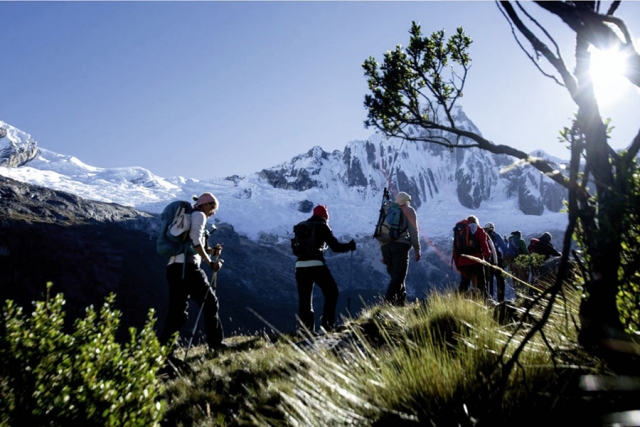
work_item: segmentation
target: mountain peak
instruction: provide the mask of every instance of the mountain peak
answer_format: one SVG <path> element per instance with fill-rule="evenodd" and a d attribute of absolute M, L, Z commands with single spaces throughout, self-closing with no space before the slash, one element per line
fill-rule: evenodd
<path fill-rule="evenodd" d="M 22 181 L 72 193 L 87 199 L 116 203 L 151 212 L 160 212 L 168 202 L 179 199 L 189 200 L 194 193 L 214 192 L 223 206 L 214 221 L 229 223 L 240 233 L 257 242 L 266 237 L 286 239 L 293 223 L 305 219 L 308 209 L 299 208 L 322 204 L 329 206 L 332 212 L 332 228 L 354 236 L 368 235 L 376 220 L 383 188 L 388 188 L 393 196 L 403 190 L 412 196 L 412 204 L 418 211 L 419 220 L 431 236 L 448 236 L 453 217 L 466 217 L 471 212 L 482 215 L 486 211 L 492 222 L 511 226 L 514 220 L 528 225 L 514 224 L 524 232 L 542 222 L 565 222 L 567 216 L 560 213 L 566 190 L 527 164 L 499 174 L 501 167 L 514 161 L 510 157 L 494 155 L 476 148 L 451 150 L 435 144 L 408 142 L 374 133 L 368 140 L 348 142 L 343 151 L 336 150 L 329 154 L 318 145 L 284 163 L 246 176 L 199 180 L 180 178 L 161 178 L 142 168 L 100 168 L 87 165 L 72 156 L 62 155 L 43 149 L 31 160 L 19 167 L 0 168 L 0 174 Z M 8 129 L 25 145 L 35 147 L 35 142 L 26 134 L 3 123 L 3 129 Z"/>
<path fill-rule="evenodd" d="M 33 159 L 38 154 L 37 142 L 31 136 L 0 120 L 0 166 L 7 167 L 18 167 Z"/>

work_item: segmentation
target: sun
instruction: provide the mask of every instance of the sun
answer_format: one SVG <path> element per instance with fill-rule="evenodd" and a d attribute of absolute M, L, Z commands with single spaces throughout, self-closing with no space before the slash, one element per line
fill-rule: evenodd
<path fill-rule="evenodd" d="M 595 95 L 598 102 L 605 105 L 614 103 L 623 96 L 629 90 L 627 81 L 624 75 L 626 67 L 626 55 L 617 50 L 607 50 L 603 51 L 596 49 L 591 49 L 591 57 L 590 72 L 594 87 Z"/>

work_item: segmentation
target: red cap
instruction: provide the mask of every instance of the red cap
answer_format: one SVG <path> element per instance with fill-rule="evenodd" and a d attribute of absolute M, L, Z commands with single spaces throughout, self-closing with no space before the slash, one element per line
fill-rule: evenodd
<path fill-rule="evenodd" d="M 328 220 L 329 218 L 327 207 L 323 205 L 317 205 L 313 210 L 313 215 L 322 217 Z"/>

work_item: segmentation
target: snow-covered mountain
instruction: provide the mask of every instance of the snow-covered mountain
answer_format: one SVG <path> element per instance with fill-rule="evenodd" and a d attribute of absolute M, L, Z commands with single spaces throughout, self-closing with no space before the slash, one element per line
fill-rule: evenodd
<path fill-rule="evenodd" d="M 372 238 L 384 188 L 411 193 L 417 211 L 422 245 L 422 260 L 412 261 L 407 280 L 408 298 L 423 298 L 428 292 L 455 287 L 460 277 L 450 264 L 452 225 L 473 213 L 484 223 L 491 221 L 502 235 L 520 229 L 527 240 L 549 230 L 558 242 L 567 224 L 566 214 L 559 212 L 566 191 L 528 165 L 512 167 L 513 159 L 473 149 L 450 150 L 436 145 L 410 143 L 373 134 L 367 141 L 350 141 L 342 151 L 326 152 L 319 146 L 278 165 L 244 176 L 223 177 L 201 180 L 179 177 L 162 178 L 141 167 L 101 168 L 87 165 L 79 159 L 40 148 L 28 134 L 0 121 L 0 174 L 20 182 L 2 179 L 0 203 L 4 215 L 0 225 L 0 261 L 17 264 L 4 289 L 16 289 L 45 280 L 35 276 L 24 244 L 38 242 L 45 252 L 36 256 L 47 261 L 47 280 L 58 277 L 61 288 L 82 302 L 90 300 L 86 294 L 116 291 L 130 306 L 124 313 L 134 319 L 150 305 L 161 314 L 166 310 L 166 296 L 158 295 L 165 261 L 154 252 L 155 218 L 138 212 L 79 201 L 67 192 L 85 199 L 118 204 L 158 214 L 168 202 L 211 191 L 220 199 L 220 209 L 212 219 L 219 224 L 214 243 L 223 243 L 225 260 L 219 297 L 225 301 L 221 309 L 231 328 L 260 328 L 245 307 L 251 307 L 283 331 L 293 326 L 297 301 L 294 271 L 295 260 L 288 245 L 294 223 L 307 219 L 316 204 L 328 205 L 331 227 L 339 240 L 356 239 L 357 251 L 344 254 L 326 253 L 327 262 L 340 288 L 339 315 L 356 314 L 359 305 L 373 303 L 386 289 L 388 279 L 376 239 Z M 51 238 L 67 243 L 61 255 L 48 245 Z M 144 219 L 139 225 L 122 227 L 117 218 Z M 458 110 L 460 126 L 478 132 L 474 125 Z M 63 255 L 78 247 L 84 247 L 73 262 Z M 24 299 L 29 302 L 42 291 L 34 287 Z M 96 213 L 81 211 L 94 204 Z M 91 269 L 94 259 L 100 259 L 99 268 Z M 26 184 L 46 187 L 44 191 Z M 85 216 L 96 221 L 79 221 Z"/>
<path fill-rule="evenodd" d="M 19 130 L 0 121 L 0 167 L 16 167 L 25 163 L 34 158 L 37 153 L 37 143 L 27 134 Z"/>
<path fill-rule="evenodd" d="M 538 235 L 546 230 L 563 230 L 566 225 L 566 214 L 559 212 L 566 194 L 564 189 L 534 169 L 525 165 L 500 171 L 513 163 L 512 158 L 475 149 L 449 149 L 433 144 L 407 142 L 374 134 L 368 140 L 349 142 L 343 151 L 326 152 L 317 146 L 285 163 L 244 176 L 221 177 L 204 180 L 176 177 L 162 178 L 141 167 L 100 168 L 87 165 L 73 156 L 60 154 L 41 148 L 30 135 L 0 121 L 0 162 L 0 174 L 21 181 L 69 192 L 88 199 L 117 203 L 153 213 L 160 212 L 169 201 L 188 198 L 209 190 L 219 198 L 221 206 L 214 220 L 232 225 L 237 232 L 255 241 L 272 244 L 286 242 L 290 235 L 293 224 L 307 218 L 314 204 L 326 204 L 329 208 L 332 227 L 337 236 L 351 236 L 362 242 L 371 235 L 377 219 L 383 188 L 388 187 L 392 192 L 405 191 L 412 195 L 424 241 L 450 239 L 451 227 L 456 221 L 473 213 L 483 222 L 492 221 L 503 235 L 518 228 L 526 236 Z M 461 127 L 480 133 L 460 109 L 457 113 Z M 544 152 L 536 151 L 534 155 L 548 158 Z"/>

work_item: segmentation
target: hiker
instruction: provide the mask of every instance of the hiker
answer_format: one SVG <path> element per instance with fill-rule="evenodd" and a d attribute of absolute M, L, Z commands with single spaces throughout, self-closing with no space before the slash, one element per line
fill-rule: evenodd
<path fill-rule="evenodd" d="M 530 255 L 525 240 L 523 239 L 520 231 L 513 231 L 508 238 L 507 247 L 504 258 L 507 264 L 507 266 L 512 275 L 523 282 L 528 282 L 528 266 L 525 266 L 516 264 L 515 259 L 520 255 Z M 522 283 L 514 280 L 514 289 L 517 287 L 523 288 Z"/>
<path fill-rule="evenodd" d="M 414 260 L 419 262 L 421 255 L 421 248 L 419 238 L 419 232 L 417 216 L 415 209 L 410 205 L 411 197 L 407 192 L 399 192 L 396 196 L 395 201 L 400 207 L 406 223 L 406 229 L 400 230 L 401 232 L 398 238 L 394 240 L 380 241 L 382 257 L 388 273 L 390 277 L 390 281 L 384 298 L 385 302 L 396 305 L 404 305 L 406 302 L 406 289 L 405 280 L 408 272 L 409 262 L 409 253 L 412 248 L 414 249 Z"/>
<path fill-rule="evenodd" d="M 489 247 L 490 251 L 490 255 L 486 261 L 491 265 L 484 265 L 484 275 L 486 284 L 487 294 L 492 299 L 494 294 L 493 280 L 489 280 L 493 278 L 492 272 L 494 267 L 497 266 L 497 251 L 493 242 L 491 238 L 487 234 L 487 243 Z"/>
<path fill-rule="evenodd" d="M 456 237 L 454 243 L 453 260 L 461 276 L 458 292 L 465 294 L 469 289 L 469 285 L 473 283 L 475 293 L 485 299 L 487 295 L 486 282 L 483 265 L 477 261 L 461 255 L 468 255 L 485 260 L 489 259 L 491 255 L 490 247 L 487 241 L 487 235 L 483 228 L 479 227 L 479 221 L 476 216 L 472 215 L 456 224 L 455 231 L 461 224 L 468 236 L 462 244 Z"/>
<path fill-rule="evenodd" d="M 532 253 L 536 253 L 544 256 L 544 261 L 548 260 L 552 256 L 557 257 L 563 255 L 551 244 L 552 237 L 549 232 L 544 232 L 538 239 L 538 243 L 531 251 Z"/>
<path fill-rule="evenodd" d="M 356 250 L 356 244 L 353 239 L 346 243 L 342 243 L 337 240 L 328 224 L 329 214 L 326 206 L 318 205 L 313 210 L 313 215 L 306 222 L 311 228 L 311 250 L 302 250 L 297 256 L 295 275 L 299 299 L 299 321 L 310 331 L 315 331 L 315 320 L 312 302 L 313 296 L 314 283 L 320 287 L 324 298 L 324 306 L 321 321 L 321 327 L 326 331 L 332 330 L 335 325 L 336 308 L 339 295 L 338 287 L 326 263 L 323 253 L 327 245 L 334 252 L 339 253 Z"/>
<path fill-rule="evenodd" d="M 503 237 L 499 233 L 495 232 L 495 225 L 491 222 L 489 222 L 483 227 L 487 235 L 493 243 L 497 254 L 497 265 L 500 269 L 504 269 L 504 264 L 503 255 L 506 249 L 506 243 Z M 494 277 L 497 287 L 497 302 L 504 302 L 505 292 L 505 282 L 504 277 L 500 271 L 492 268 L 487 268 L 487 279 L 489 294 L 493 297 L 493 289 Z"/>
<path fill-rule="evenodd" d="M 203 309 L 207 342 L 210 349 L 219 349 L 227 346 L 223 343 L 224 336 L 222 325 L 218 314 L 219 304 L 215 292 L 200 265 L 203 260 L 214 272 L 218 272 L 222 266 L 222 260 L 217 260 L 222 250 L 221 244 L 214 247 L 208 246 L 205 228 L 207 219 L 213 215 L 219 207 L 218 201 L 212 193 L 203 193 L 195 202 L 191 216 L 191 224 L 188 236 L 191 242 L 187 253 L 171 256 L 167 265 L 166 274 L 169 285 L 169 306 L 165 325 L 159 341 L 164 345 L 168 345 L 173 335 L 181 329 L 187 319 L 189 297 L 200 306 L 204 305 Z"/>
<path fill-rule="evenodd" d="M 549 232 L 545 232 L 538 238 L 532 238 L 528 247 L 530 252 L 544 256 L 544 261 L 548 261 L 551 256 L 558 257 L 562 255 L 551 243 L 552 236 Z M 538 285 L 538 280 L 542 273 L 542 264 L 537 266 L 532 266 L 531 271 L 531 281 L 533 285 Z"/>

